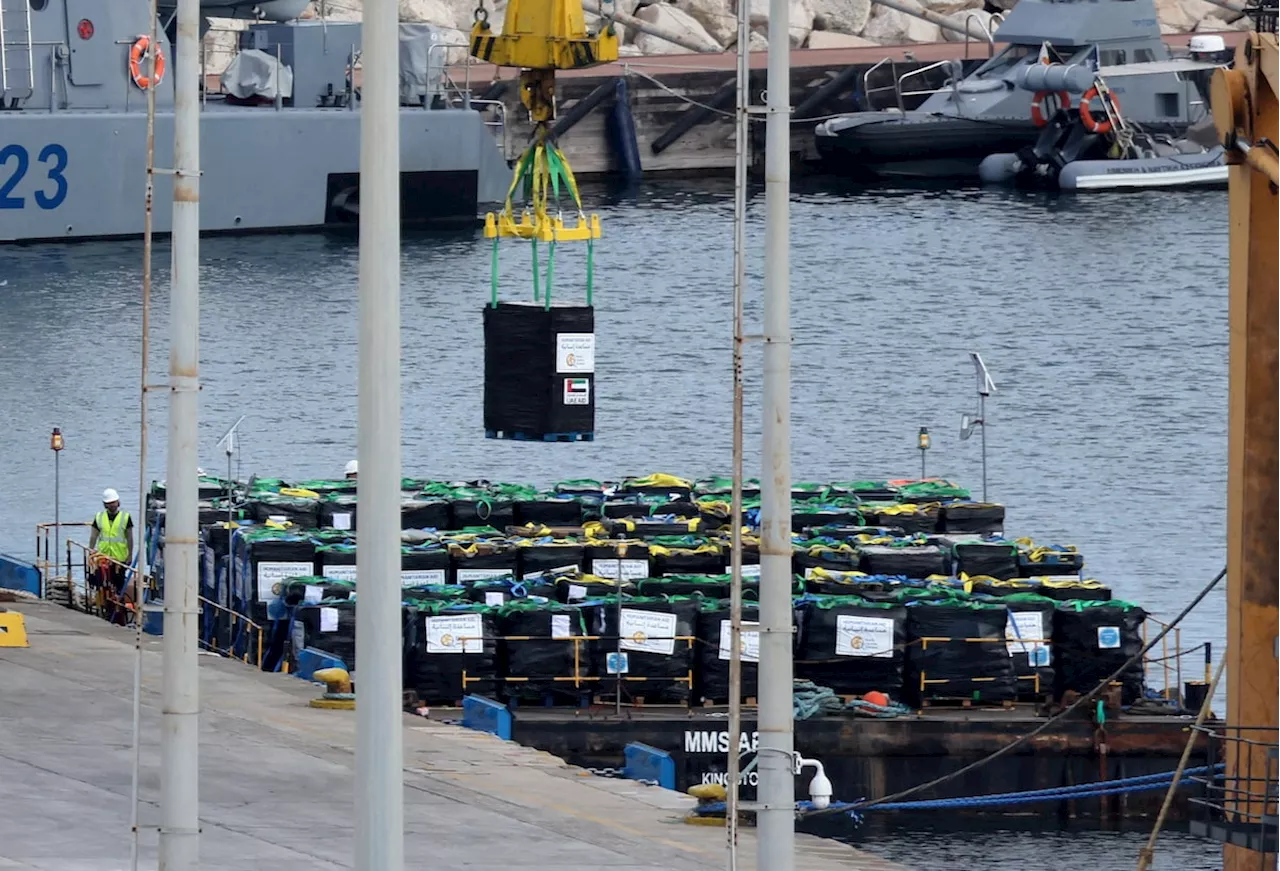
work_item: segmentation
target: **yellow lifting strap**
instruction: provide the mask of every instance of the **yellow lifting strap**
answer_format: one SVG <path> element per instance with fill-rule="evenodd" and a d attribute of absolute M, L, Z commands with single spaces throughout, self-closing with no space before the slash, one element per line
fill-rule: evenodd
<path fill-rule="evenodd" d="M 539 142 L 531 146 L 519 159 L 500 214 L 486 214 L 485 233 L 486 238 L 513 237 L 547 242 L 586 241 L 601 238 L 600 223 L 597 214 L 585 215 L 576 180 L 564 156 L 553 144 Z M 557 208 L 553 216 L 547 200 L 552 193 L 558 201 L 561 181 L 570 195 L 577 214 L 576 225 L 567 226 Z M 523 182 L 530 195 L 517 221 L 513 200 Z"/>

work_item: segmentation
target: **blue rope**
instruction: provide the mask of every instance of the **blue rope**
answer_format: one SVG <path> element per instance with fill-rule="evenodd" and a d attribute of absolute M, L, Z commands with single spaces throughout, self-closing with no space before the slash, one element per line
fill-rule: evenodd
<path fill-rule="evenodd" d="M 1022 804 L 1069 799 L 1082 799 L 1129 792 L 1144 792 L 1167 788 L 1171 782 L 1175 772 L 1170 771 L 1113 780 L 1036 790 L 967 797 L 879 804 L 867 809 L 888 810 L 923 810 L 984 807 Z M 860 820 L 865 799 L 857 802 L 832 802 L 825 811 L 846 812 Z M 1224 768 L 1223 764 L 1186 769 L 1178 786 L 1188 785 L 1190 777 L 1211 771 L 1218 772 Z M 725 812 L 724 802 L 701 804 L 695 812 L 701 815 L 712 815 Z M 810 801 L 797 802 L 797 810 L 804 814 L 816 809 Z"/>

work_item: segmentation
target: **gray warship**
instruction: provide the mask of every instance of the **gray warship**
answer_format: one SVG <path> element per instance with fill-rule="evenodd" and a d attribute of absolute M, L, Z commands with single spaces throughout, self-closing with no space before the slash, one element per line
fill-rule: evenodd
<path fill-rule="evenodd" d="M 135 237 L 144 231 L 148 49 L 142 37 L 151 31 L 148 0 L 0 0 L 0 243 Z M 204 15 L 253 21 L 239 36 L 239 51 L 222 80 L 230 93 L 203 93 L 200 129 L 202 174 L 201 230 L 205 233 L 321 229 L 359 222 L 359 63 L 360 23 L 297 19 L 306 0 L 280 0 L 232 7 L 223 1 L 201 3 Z M 474 225 L 482 204 L 500 201 L 510 180 L 502 109 L 481 105 L 446 76 L 445 33 L 427 24 L 400 25 L 402 215 L 406 226 Z M 173 0 L 161 0 L 157 42 L 167 70 L 156 83 L 155 166 L 173 166 Z M 171 175 L 155 175 L 154 231 L 167 234 L 171 226 Z"/>
<path fill-rule="evenodd" d="M 978 164 L 991 153 L 1011 152 L 1036 142 L 1043 124 L 1056 109 L 1037 105 L 1047 97 L 1050 102 L 1070 96 L 1059 88 L 1034 93 L 1019 85 L 1028 68 L 1041 64 L 1096 68 L 1129 65 L 1133 72 L 1108 78 L 1112 95 L 1122 104 L 1125 117 L 1153 133 L 1179 135 L 1208 112 L 1194 81 L 1173 69 L 1155 69 L 1153 74 L 1142 74 L 1142 65 L 1157 67 L 1171 59 L 1171 51 L 1163 40 L 1153 0 L 1020 0 L 995 32 L 994 41 L 1005 45 L 966 77 L 955 62 L 947 85 L 931 93 L 916 110 L 904 109 L 904 82 L 928 69 L 953 63 L 944 61 L 894 79 L 892 86 L 864 88 L 866 98 L 889 91 L 896 108 L 852 113 L 821 122 L 814 130 L 816 150 L 828 170 L 856 177 L 889 178 L 978 178 Z"/>

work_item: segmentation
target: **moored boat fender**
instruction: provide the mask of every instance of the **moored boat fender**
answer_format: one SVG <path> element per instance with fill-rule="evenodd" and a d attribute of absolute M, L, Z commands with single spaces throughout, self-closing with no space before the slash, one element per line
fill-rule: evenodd
<path fill-rule="evenodd" d="M 1227 173 L 1224 150 L 1219 146 L 1202 154 L 1179 154 L 1175 156 L 1139 159 L 1075 161 L 1066 165 L 1059 174 L 1058 185 L 1063 190 L 1211 186 L 1226 185 Z"/>
<path fill-rule="evenodd" d="M 166 68 L 166 60 L 162 50 L 158 44 L 154 47 L 155 81 L 151 82 L 149 62 L 144 72 L 143 63 L 148 57 L 148 49 L 150 45 L 150 38 L 146 35 L 139 35 L 130 50 L 129 59 L 129 70 L 132 81 L 142 91 L 159 85 L 163 79 Z"/>
<path fill-rule="evenodd" d="M 979 163 L 979 175 L 982 182 L 990 184 L 1008 184 L 1014 180 L 1021 166 L 1021 162 L 1016 154 L 1010 153 L 999 153 L 989 155 Z"/>

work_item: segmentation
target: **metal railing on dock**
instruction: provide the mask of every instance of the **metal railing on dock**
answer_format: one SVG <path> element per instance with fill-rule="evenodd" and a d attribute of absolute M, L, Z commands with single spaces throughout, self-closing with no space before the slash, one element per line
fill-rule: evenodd
<path fill-rule="evenodd" d="M 1205 775 L 1189 778 L 1203 787 L 1203 796 L 1190 798 L 1190 803 L 1197 813 L 1190 822 L 1191 833 L 1260 853 L 1259 869 L 1264 855 L 1277 853 L 1279 820 L 1277 812 L 1278 774 L 1280 767 L 1276 728 L 1271 726 L 1246 727 L 1217 724 L 1192 727 L 1208 739 L 1210 764 L 1227 763 L 1227 772 L 1220 776 Z"/>

